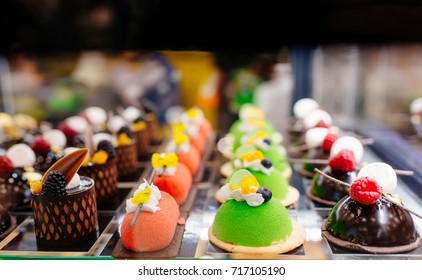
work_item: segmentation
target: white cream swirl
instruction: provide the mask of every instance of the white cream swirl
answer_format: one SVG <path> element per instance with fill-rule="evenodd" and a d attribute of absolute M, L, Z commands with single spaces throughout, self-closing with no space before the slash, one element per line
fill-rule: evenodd
<path fill-rule="evenodd" d="M 262 172 L 267 175 L 270 175 L 273 169 L 273 167 L 267 168 L 261 164 L 261 160 L 255 160 L 250 162 L 245 160 L 235 159 L 233 161 L 233 166 L 235 167 L 236 171 L 237 169 L 246 168 L 254 171 L 258 171 Z"/>
<path fill-rule="evenodd" d="M 134 192 L 133 196 L 135 196 L 139 193 L 144 191 L 148 186 L 150 187 L 150 193 L 149 200 L 146 202 L 142 204 L 141 211 L 149 212 L 154 213 L 161 209 L 158 205 L 159 201 L 162 197 L 160 191 L 157 186 L 153 184 L 149 185 L 148 182 L 144 179 L 144 182 L 138 186 L 137 190 Z M 133 203 L 131 198 L 126 200 L 126 212 L 128 213 L 135 212 L 138 206 Z"/>
<path fill-rule="evenodd" d="M 264 201 L 262 194 L 258 193 L 254 193 L 242 194 L 240 188 L 233 190 L 230 187 L 230 185 L 231 184 L 227 183 L 221 187 L 219 192 L 220 196 L 220 198 L 224 200 L 225 201 L 227 200 L 234 199 L 237 201 L 246 201 L 246 203 L 250 206 L 255 207 L 260 205 L 265 202 Z"/>

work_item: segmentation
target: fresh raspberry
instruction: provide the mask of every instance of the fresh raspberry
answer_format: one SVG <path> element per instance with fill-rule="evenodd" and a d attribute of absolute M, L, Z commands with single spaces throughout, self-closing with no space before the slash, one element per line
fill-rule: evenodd
<path fill-rule="evenodd" d="M 336 170 L 340 171 L 347 172 L 355 170 L 355 159 L 353 151 L 346 149 L 342 149 L 338 154 L 329 159 L 329 165 L 332 170 Z"/>
<path fill-rule="evenodd" d="M 35 136 L 34 140 L 31 145 L 32 150 L 36 153 L 46 153 L 50 152 L 50 144 L 44 139 L 42 135 L 38 135 L 36 136 Z"/>
<path fill-rule="evenodd" d="M 12 173 L 16 170 L 15 169 L 11 161 L 7 156 L 1 155 L 0 156 L 0 175 L 2 175 Z"/>
<path fill-rule="evenodd" d="M 65 122 L 61 122 L 58 127 L 58 129 L 62 131 L 65 135 L 67 139 L 71 139 L 77 136 L 79 134 L 74 130 Z"/>
<path fill-rule="evenodd" d="M 329 128 L 329 125 L 324 122 L 323 120 L 319 120 L 314 127 Z"/>
<path fill-rule="evenodd" d="M 324 139 L 321 148 L 326 152 L 330 152 L 331 148 L 334 143 L 338 138 L 338 135 L 333 133 L 328 133 Z"/>
<path fill-rule="evenodd" d="M 373 204 L 378 200 L 381 195 L 381 188 L 373 178 L 367 177 L 362 177 L 355 180 L 352 184 L 349 190 L 349 194 L 353 200 L 357 202 L 365 205 L 369 205 Z"/>

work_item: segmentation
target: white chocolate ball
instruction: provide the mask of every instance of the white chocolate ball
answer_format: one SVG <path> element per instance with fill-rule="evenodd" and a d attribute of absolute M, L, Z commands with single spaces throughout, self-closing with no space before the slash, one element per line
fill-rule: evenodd
<path fill-rule="evenodd" d="M 316 148 L 321 146 L 325 138 L 329 132 L 330 131 L 326 128 L 322 128 L 318 127 L 316 128 L 312 128 L 308 130 L 305 134 L 305 142 L 307 146 L 309 149 Z"/>
<path fill-rule="evenodd" d="M 351 150 L 354 154 L 354 155 L 356 162 L 360 162 L 362 159 L 364 150 L 363 146 L 359 140 L 354 137 L 348 136 L 344 136 L 336 140 L 332 146 L 330 153 L 330 157 L 333 157 L 338 154 L 341 150 L 346 149 L 347 149 Z"/>
<path fill-rule="evenodd" d="M 105 110 L 102 108 L 96 106 L 93 106 L 89 107 L 84 110 L 84 114 L 89 120 L 92 124 L 96 125 L 100 125 L 106 123 L 107 118 L 107 114 Z"/>
<path fill-rule="evenodd" d="M 127 125 L 127 123 L 125 119 L 122 116 L 116 115 L 112 117 L 111 117 L 107 124 L 107 128 L 113 133 L 117 133 L 123 126 Z"/>
<path fill-rule="evenodd" d="M 66 146 L 67 142 L 67 139 L 65 135 L 61 130 L 55 129 L 50 129 L 52 130 L 48 130 L 43 133 L 43 138 L 53 147 L 58 149 L 62 149 Z"/>
<path fill-rule="evenodd" d="M 86 119 L 80 116 L 73 116 L 66 119 L 65 122 L 71 129 L 80 134 L 84 133 L 88 127 L 88 123 Z"/>
<path fill-rule="evenodd" d="M 121 114 L 123 118 L 127 121 L 131 123 L 135 121 L 138 117 L 142 115 L 142 112 L 137 108 L 133 106 L 129 106 Z"/>
<path fill-rule="evenodd" d="M 18 144 L 14 145 L 7 150 L 6 155 L 11 161 L 14 167 L 18 168 L 19 167 L 32 167 L 36 161 L 36 157 L 34 152 L 28 145 L 20 143 L 21 144 Z"/>
<path fill-rule="evenodd" d="M 358 178 L 365 177 L 369 177 L 375 180 L 382 189 L 382 193 L 388 193 L 393 194 L 396 188 L 397 184 L 397 176 L 393 168 L 389 165 L 385 163 L 381 162 L 375 162 L 367 165 L 362 168 L 359 172 L 357 176 Z"/>
<path fill-rule="evenodd" d="M 296 118 L 301 119 L 303 119 L 306 115 L 319 108 L 319 104 L 313 99 L 309 98 L 304 98 L 299 100 L 294 104 L 293 111 L 293 112 Z"/>
<path fill-rule="evenodd" d="M 411 105 L 410 106 L 410 110 L 411 114 L 416 114 L 422 111 L 422 97 L 418 98 L 412 101 Z"/>
<path fill-rule="evenodd" d="M 322 121 L 329 126 L 332 124 L 332 118 L 326 111 L 319 109 L 313 111 L 304 117 L 303 122 L 304 127 L 305 129 L 309 129 L 315 127 L 318 123 L 318 122 Z"/>

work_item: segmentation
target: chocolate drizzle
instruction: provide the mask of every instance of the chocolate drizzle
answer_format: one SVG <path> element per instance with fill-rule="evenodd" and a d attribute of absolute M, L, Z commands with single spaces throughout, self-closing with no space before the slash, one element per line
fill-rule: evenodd
<path fill-rule="evenodd" d="M 346 196 L 335 205 L 330 214 L 325 225 L 326 229 L 333 235 L 339 239 L 366 246 L 378 246 L 382 247 L 406 245 L 411 243 L 418 239 L 419 235 L 414 225 L 413 220 L 409 212 L 397 206 L 384 197 L 381 197 L 375 204 L 369 205 L 363 205 L 356 202 L 349 197 L 351 196 Z"/>

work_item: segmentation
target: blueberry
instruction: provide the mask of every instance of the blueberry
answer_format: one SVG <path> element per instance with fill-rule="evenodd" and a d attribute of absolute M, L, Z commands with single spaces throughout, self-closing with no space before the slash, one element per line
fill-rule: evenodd
<path fill-rule="evenodd" d="M 261 194 L 263 196 L 264 202 L 265 202 L 269 201 L 272 197 L 272 193 L 268 188 L 262 187 L 257 190 L 257 193 Z"/>
<path fill-rule="evenodd" d="M 262 141 L 265 143 L 270 146 L 272 142 L 271 141 L 269 138 L 266 138 Z"/>
<path fill-rule="evenodd" d="M 261 161 L 261 165 L 268 169 L 272 167 L 272 162 L 268 159 L 262 159 Z"/>

